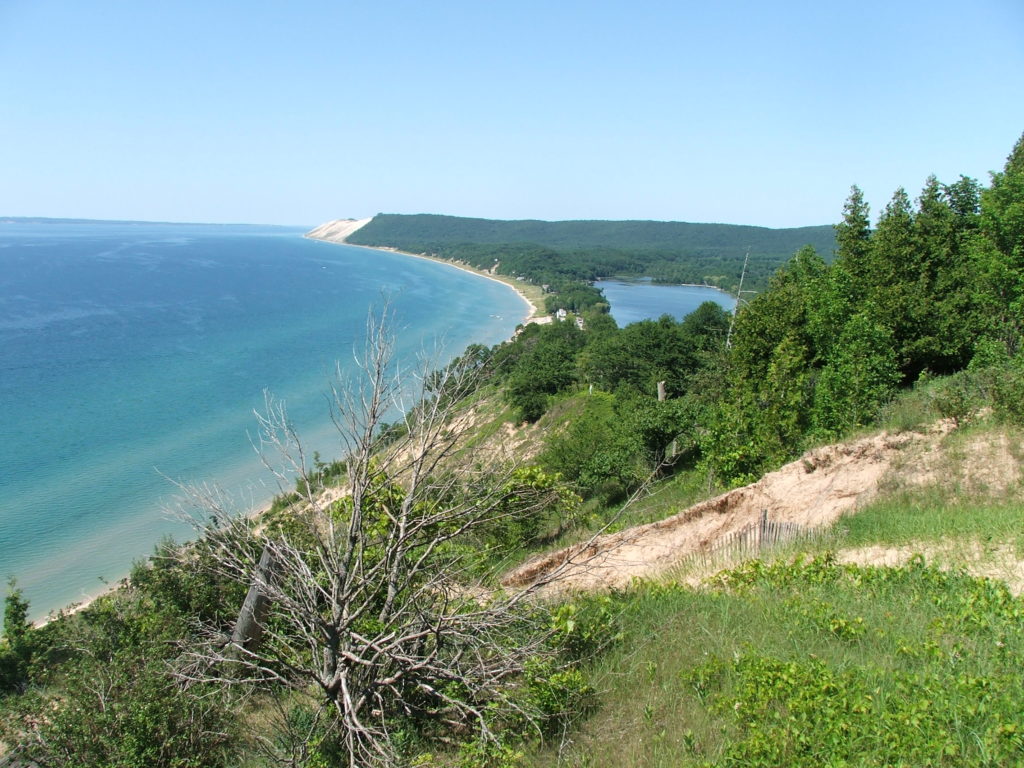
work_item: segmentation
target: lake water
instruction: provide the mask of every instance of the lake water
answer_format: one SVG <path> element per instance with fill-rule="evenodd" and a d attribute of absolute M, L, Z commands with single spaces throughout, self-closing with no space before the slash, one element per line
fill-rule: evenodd
<path fill-rule="evenodd" d="M 435 341 L 445 343 L 439 365 L 474 342 L 490 345 L 509 337 L 526 313 L 526 305 L 508 286 L 440 264 L 393 253 L 305 240 L 298 229 L 201 225 L 0 222 L 0 577 L 15 576 L 32 605 L 33 617 L 89 596 L 126 574 L 132 560 L 147 555 L 164 534 L 186 537 L 190 529 L 166 516 L 177 495 L 171 480 L 217 483 L 235 496 L 242 510 L 268 501 L 278 490 L 249 442 L 267 389 L 286 402 L 291 420 L 309 444 L 331 459 L 341 452 L 332 430 L 326 394 L 337 362 L 351 370 L 354 346 L 362 341 L 368 309 L 388 295 L 396 317 L 396 356 L 402 365 L 412 364 L 420 353 L 435 354 Z"/>
<path fill-rule="evenodd" d="M 714 301 L 728 311 L 733 311 L 736 302 L 732 296 L 716 288 L 701 286 L 656 284 L 648 280 L 625 281 L 619 280 L 599 280 L 594 284 L 602 290 L 610 305 L 610 313 L 620 327 L 646 319 L 656 319 L 665 313 L 681 319 L 698 308 L 704 301 Z"/>

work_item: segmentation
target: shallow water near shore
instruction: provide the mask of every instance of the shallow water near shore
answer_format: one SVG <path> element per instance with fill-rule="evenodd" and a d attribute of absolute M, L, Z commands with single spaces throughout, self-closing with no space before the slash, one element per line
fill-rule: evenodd
<path fill-rule="evenodd" d="M 14 576 L 31 604 L 32 618 L 88 597 L 125 575 L 133 560 L 148 555 L 164 534 L 186 539 L 191 529 L 167 516 L 177 497 L 173 481 L 216 483 L 231 493 L 242 510 L 264 503 L 279 490 L 251 445 L 266 390 L 286 402 L 290 417 L 309 447 L 332 459 L 341 453 L 330 422 L 327 393 L 338 360 L 345 371 L 353 369 L 353 349 L 363 342 L 367 312 L 386 295 L 393 309 L 398 364 L 411 366 L 422 352 L 443 363 L 472 343 L 493 344 L 509 337 L 526 313 L 525 303 L 508 287 L 450 267 L 404 255 L 302 239 L 300 229 L 204 225 L 0 222 L 0 521 L 0 577 Z"/>

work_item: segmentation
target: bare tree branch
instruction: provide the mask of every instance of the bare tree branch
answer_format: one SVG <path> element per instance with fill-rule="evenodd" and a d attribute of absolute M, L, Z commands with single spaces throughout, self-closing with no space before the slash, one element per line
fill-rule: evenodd
<path fill-rule="evenodd" d="M 545 625 L 527 599 L 550 578 L 511 593 L 486 589 L 473 569 L 477 553 L 473 537 L 501 522 L 536 515 L 560 501 L 554 489 L 516 489 L 516 464 L 473 469 L 452 459 L 466 421 L 455 418 L 458 401 L 473 389 L 474 366 L 457 361 L 435 372 L 425 366 L 410 381 L 399 378 L 392 367 L 393 343 L 384 314 L 369 321 L 366 346 L 357 357 L 359 379 L 332 390 L 332 417 L 344 449 L 344 489 L 325 488 L 321 474 L 311 468 L 283 405 L 269 397 L 259 420 L 258 446 L 284 488 L 294 477 L 300 498 L 282 519 L 258 524 L 228 516 L 221 499 L 207 488 L 189 489 L 192 504 L 210 517 L 202 532 L 215 554 L 216 575 L 251 585 L 264 613 L 254 617 L 260 629 L 237 628 L 233 640 L 211 628 L 205 644 L 184 651 L 176 673 L 185 681 L 213 681 L 224 684 L 269 683 L 305 693 L 319 690 L 317 723 L 328 717 L 341 732 L 350 766 L 393 765 L 396 759 L 390 731 L 402 716 L 474 729 L 481 738 L 493 738 L 485 710 L 487 703 L 509 697 L 528 659 L 544 652 Z M 384 446 L 382 430 L 390 413 L 404 413 L 401 434 Z M 260 557 L 274 565 L 253 581 Z"/>

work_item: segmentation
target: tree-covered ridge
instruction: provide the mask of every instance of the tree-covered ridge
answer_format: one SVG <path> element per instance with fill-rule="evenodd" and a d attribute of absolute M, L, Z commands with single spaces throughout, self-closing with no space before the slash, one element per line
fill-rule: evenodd
<path fill-rule="evenodd" d="M 644 221 L 502 221 L 434 215 L 380 214 L 347 239 L 354 244 L 392 247 L 407 251 L 431 253 L 484 269 L 496 268 L 503 274 L 522 276 L 535 283 L 552 285 L 559 295 L 569 290 L 567 283 L 577 283 L 615 275 L 647 275 L 661 282 L 708 284 L 735 291 L 748 247 L 751 252 L 747 287 L 764 285 L 769 275 L 798 249 L 808 244 L 829 257 L 836 243 L 832 226 L 777 229 L 739 225 Z M 569 309 L 580 308 L 580 302 L 570 299 L 562 303 Z M 597 293 L 592 291 L 587 307 L 599 301 Z"/>
<path fill-rule="evenodd" d="M 381 213 L 349 240 L 368 245 L 370 240 L 389 240 L 397 242 L 428 241 L 442 244 L 481 243 L 499 244 L 512 243 L 530 243 L 565 249 L 604 247 L 613 249 L 670 252 L 743 250 L 747 247 L 759 252 L 791 254 L 804 245 L 811 245 L 823 253 L 830 253 L 835 235 L 831 225 L 775 229 L 763 227 L 726 224 L 627 220 L 623 221 L 579 220 L 575 221 L 493 220 L 428 214 L 406 215 Z"/>

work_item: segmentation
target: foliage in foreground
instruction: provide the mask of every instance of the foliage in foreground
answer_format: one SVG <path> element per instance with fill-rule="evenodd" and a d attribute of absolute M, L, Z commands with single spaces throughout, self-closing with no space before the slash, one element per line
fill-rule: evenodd
<path fill-rule="evenodd" d="M 902 568 L 875 568 L 835 564 L 827 556 L 804 563 L 766 565 L 757 561 L 721 575 L 722 586 L 747 596 L 769 592 L 793 606 L 792 630 L 814 632 L 833 638 L 836 645 L 856 643 L 882 651 L 879 657 L 850 667 L 826 657 L 777 658 L 752 650 L 729 660 L 716 655 L 683 677 L 709 708 L 736 728 L 738 735 L 715 762 L 720 765 L 812 765 L 843 763 L 925 765 L 976 765 L 1007 764 L 1024 759 L 1024 717 L 1020 708 L 1024 677 L 1024 644 L 1021 639 L 1024 605 L 1003 583 L 927 567 L 920 555 Z M 912 628 L 877 612 L 877 605 L 897 605 L 928 617 L 927 623 Z M 850 602 L 838 603 L 835 592 Z"/>
<path fill-rule="evenodd" d="M 558 761 L 560 765 L 678 766 L 877 765 L 1010 765 L 1024 760 L 1024 716 L 1020 693 L 1024 686 L 1024 601 L 1010 594 L 1005 584 L 931 567 L 919 557 L 899 569 L 838 564 L 827 554 L 812 559 L 770 564 L 756 560 L 717 576 L 707 592 L 672 586 L 639 585 L 614 599 L 625 638 L 599 662 L 591 682 L 602 694 L 602 706 Z M 550 753 L 534 753 L 526 763 L 539 766 L 553 763 Z"/>
<path fill-rule="evenodd" d="M 174 676 L 172 665 L 180 644 L 194 641 L 193 623 L 202 615 L 226 626 L 241 596 L 227 584 L 199 577 L 197 569 L 209 553 L 198 542 L 185 557 L 170 541 L 162 543 L 148 564 L 137 563 L 123 588 L 99 599 L 77 614 L 62 616 L 41 628 L 24 627 L 23 636 L 30 647 L 21 694 L 0 701 L 0 738 L 9 745 L 20 745 L 21 755 L 41 766 L 143 768 L 234 765 L 240 750 L 239 725 L 232 700 L 214 686 L 186 687 Z"/>

